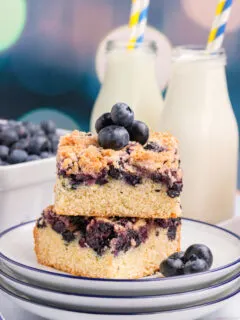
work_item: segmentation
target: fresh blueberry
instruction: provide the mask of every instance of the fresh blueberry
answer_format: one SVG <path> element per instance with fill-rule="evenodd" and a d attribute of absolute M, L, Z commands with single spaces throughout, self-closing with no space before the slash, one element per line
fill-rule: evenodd
<path fill-rule="evenodd" d="M 209 267 L 206 261 L 202 259 L 200 259 L 196 257 L 195 259 L 191 259 L 185 263 L 183 271 L 184 274 L 189 274 L 203 272 L 208 270 L 209 268 Z"/>
<path fill-rule="evenodd" d="M 0 140 L 4 145 L 9 146 L 18 141 L 18 136 L 15 130 L 13 129 L 7 129 L 3 131 L 0 134 Z"/>
<path fill-rule="evenodd" d="M 41 127 L 46 134 L 55 133 L 56 131 L 56 127 L 55 123 L 51 120 L 45 120 L 47 121 L 42 121 L 41 123 Z"/>
<path fill-rule="evenodd" d="M 47 151 L 48 149 L 48 141 L 46 137 L 40 136 L 36 136 L 31 138 L 28 149 L 28 152 L 31 154 L 35 154 L 39 155 L 42 153 L 40 152 Z"/>
<path fill-rule="evenodd" d="M 103 130 L 103 128 L 114 124 L 112 119 L 111 117 L 111 113 L 107 112 L 109 113 L 104 113 L 103 115 L 98 118 L 95 124 L 95 128 L 97 133 L 99 133 L 102 128 Z"/>
<path fill-rule="evenodd" d="M 173 260 L 179 259 L 183 261 L 184 263 L 184 254 L 186 254 L 182 251 L 178 251 L 180 252 L 176 252 L 169 256 L 168 259 L 175 259 Z"/>
<path fill-rule="evenodd" d="M 162 262 L 160 265 L 160 271 L 165 277 L 182 275 L 183 273 L 184 263 L 181 258 L 177 257 L 179 256 L 177 254 L 176 257 L 171 258 L 171 256 L 167 259 L 163 261 Z"/>
<path fill-rule="evenodd" d="M 54 156 L 52 153 L 46 152 L 42 152 L 40 155 L 41 158 L 44 159 Z"/>
<path fill-rule="evenodd" d="M 15 120 L 8 120 L 8 125 L 11 127 L 15 127 L 19 125 L 19 122 Z"/>
<path fill-rule="evenodd" d="M 8 156 L 9 152 L 9 148 L 8 147 L 4 145 L 0 145 L 0 159 L 2 160 L 6 160 Z"/>
<path fill-rule="evenodd" d="M 33 136 L 33 135 L 37 134 L 35 133 L 41 129 L 41 128 L 39 124 L 37 124 L 30 122 L 24 122 L 22 123 L 23 125 L 27 130 L 29 134 Z"/>
<path fill-rule="evenodd" d="M 33 155 L 28 155 L 27 160 L 26 159 L 27 163 L 29 161 L 33 161 L 38 160 L 41 158 L 37 155 L 31 154 Z"/>
<path fill-rule="evenodd" d="M 50 136 L 49 139 L 51 146 L 52 147 L 48 150 L 50 151 L 54 153 L 54 155 L 57 151 L 58 146 L 59 142 L 59 136 L 55 134 L 55 135 Z"/>
<path fill-rule="evenodd" d="M 15 149 L 17 150 L 13 150 L 10 154 L 8 158 L 8 162 L 12 164 L 14 164 L 21 163 L 26 161 L 28 156 L 27 152 L 23 150 L 21 150 Z"/>
<path fill-rule="evenodd" d="M 0 166 L 5 166 L 9 165 L 7 162 L 0 159 Z"/>
<path fill-rule="evenodd" d="M 10 129 L 10 125 L 9 127 L 8 123 L 7 123 L 3 122 L 5 123 L 0 123 L 0 132 L 2 132 L 8 129 Z"/>
<path fill-rule="evenodd" d="M 102 129 L 99 133 L 98 136 L 99 145 L 105 149 L 110 149 L 119 150 L 121 149 L 129 143 L 129 135 L 126 129 L 123 127 L 112 125 Z"/>
<path fill-rule="evenodd" d="M 130 107 L 127 104 L 123 103 L 117 103 L 112 107 L 111 112 L 111 117 L 114 123 L 115 124 L 120 126 L 129 127 L 133 123 L 134 117 L 134 113 Z"/>
<path fill-rule="evenodd" d="M 33 135 L 34 137 L 37 136 L 46 136 L 45 132 L 44 132 L 41 128 L 37 130 Z"/>
<path fill-rule="evenodd" d="M 202 244 L 193 244 L 186 250 L 184 258 L 186 262 L 187 261 L 190 260 L 192 255 L 195 255 L 198 259 L 202 259 L 207 263 L 208 267 L 209 268 L 210 268 L 213 262 L 213 256 L 211 251 L 206 245 Z"/>
<path fill-rule="evenodd" d="M 20 124 L 15 127 L 15 131 L 16 131 L 20 139 L 25 138 L 28 136 L 28 131 L 26 127 L 21 124 Z"/>
<path fill-rule="evenodd" d="M 27 139 L 22 139 L 18 141 L 12 145 L 11 149 L 14 150 L 14 149 L 27 150 L 27 149 L 29 145 L 29 140 Z"/>
<path fill-rule="evenodd" d="M 128 128 L 128 131 L 130 136 L 130 140 L 138 142 L 143 145 L 146 143 L 149 137 L 149 130 L 148 126 L 144 123 L 140 121 L 136 121 L 136 120 L 132 123 L 131 127 Z"/>

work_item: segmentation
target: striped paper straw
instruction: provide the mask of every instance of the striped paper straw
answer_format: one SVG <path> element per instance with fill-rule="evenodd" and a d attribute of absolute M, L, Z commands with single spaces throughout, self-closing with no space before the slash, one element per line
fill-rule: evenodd
<path fill-rule="evenodd" d="M 224 39 L 225 31 L 229 18 L 231 11 L 233 0 L 220 0 L 218 3 L 216 11 L 216 15 L 209 36 L 207 46 L 207 50 L 214 51 L 220 49 L 222 45 Z"/>
<path fill-rule="evenodd" d="M 140 5 L 141 1 L 139 0 L 132 0 L 131 13 L 130 12 L 129 26 L 130 30 L 131 28 L 130 36 L 127 48 L 129 49 L 133 49 L 135 46 L 137 38 L 137 34 L 138 24 L 140 12 Z"/>
<path fill-rule="evenodd" d="M 147 22 L 148 13 L 149 5 L 149 0 L 144 0 L 143 3 L 139 17 L 139 21 L 138 32 L 136 42 L 136 47 L 137 47 L 141 44 L 142 44 L 144 40 L 145 30 Z"/>

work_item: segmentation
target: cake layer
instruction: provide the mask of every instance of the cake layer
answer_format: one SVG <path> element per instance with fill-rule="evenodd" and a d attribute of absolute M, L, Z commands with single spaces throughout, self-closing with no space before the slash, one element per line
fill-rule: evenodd
<path fill-rule="evenodd" d="M 133 279 L 153 274 L 158 269 L 161 261 L 173 253 L 180 250 L 180 237 L 181 219 L 158 219 L 110 218 L 110 219 L 78 217 L 69 217 L 55 215 L 50 206 L 44 211 L 43 215 L 38 221 L 34 229 L 35 249 L 37 257 L 39 263 L 70 273 L 74 275 L 101 278 L 120 278 Z"/>
<path fill-rule="evenodd" d="M 71 215 L 92 215 L 109 216 L 116 215 L 148 218 L 153 217 L 168 218 L 181 215 L 179 196 L 182 190 L 182 172 L 180 166 L 177 141 L 174 137 L 166 133 L 152 133 L 146 145 L 142 145 L 136 142 L 131 142 L 121 150 L 104 149 L 99 146 L 96 135 L 74 131 L 72 133 L 62 138 L 58 149 L 57 162 L 58 177 L 55 190 L 55 206 L 58 214 Z"/>
<path fill-rule="evenodd" d="M 73 215 L 94 216 L 109 217 L 113 216 L 126 217 L 153 218 L 162 218 L 164 219 L 177 217 L 181 215 L 181 209 L 179 197 L 172 198 L 167 195 L 166 186 L 160 183 L 156 183 L 149 179 L 144 179 L 142 183 L 137 185 L 134 187 L 123 182 L 125 181 L 111 179 L 107 184 L 99 186 L 95 184 L 88 186 L 82 185 L 73 191 L 67 179 L 62 178 L 58 178 L 55 187 L 55 208 L 57 214 L 66 215 Z"/>

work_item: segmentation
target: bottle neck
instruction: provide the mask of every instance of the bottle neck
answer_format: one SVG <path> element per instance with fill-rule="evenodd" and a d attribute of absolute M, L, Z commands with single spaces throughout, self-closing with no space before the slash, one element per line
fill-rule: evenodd
<path fill-rule="evenodd" d="M 134 81 L 134 79 L 145 81 L 154 80 L 156 81 L 155 62 L 155 54 L 145 52 L 140 50 L 134 51 L 125 51 L 121 50 L 121 51 L 114 50 L 114 51 L 108 53 L 107 58 L 107 64 L 106 73 L 104 81 L 106 80 L 115 78 L 120 80 L 126 80 L 127 82 Z"/>
<path fill-rule="evenodd" d="M 175 62 L 170 83 L 168 90 L 167 97 L 171 96 L 172 99 L 173 95 L 175 99 L 179 99 L 183 100 L 187 102 L 190 101 L 189 105 L 190 109 L 194 105 L 204 108 L 204 105 L 206 105 L 206 101 L 216 102 L 212 104 L 212 108 L 217 107 L 218 101 L 226 103 L 230 103 L 229 98 L 226 79 L 225 68 L 224 63 L 217 61 L 192 61 L 190 62 Z"/>

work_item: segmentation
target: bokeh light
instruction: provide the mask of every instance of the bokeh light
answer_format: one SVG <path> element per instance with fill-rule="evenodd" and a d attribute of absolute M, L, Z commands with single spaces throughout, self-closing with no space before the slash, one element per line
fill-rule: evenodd
<path fill-rule="evenodd" d="M 47 120 L 51 119 L 54 120 L 58 128 L 67 129 L 69 130 L 80 129 L 80 128 L 76 121 L 70 117 L 70 116 L 63 112 L 52 108 L 48 108 L 44 107 L 45 108 L 40 108 L 36 110 L 31 111 L 22 116 L 19 120 L 24 121 L 31 121 L 35 123 L 39 123 L 43 120 Z"/>
<path fill-rule="evenodd" d="M 23 30 L 25 24 L 26 18 L 26 4 L 25 0 L 0 0 L 0 51 L 7 49 L 14 44 L 19 38 Z"/>
<path fill-rule="evenodd" d="M 182 0 L 182 4 L 184 9 L 186 13 L 193 21 L 201 26 L 210 30 L 212 23 L 214 19 L 217 2 L 216 0 L 202 0 L 198 1 L 194 0 Z M 233 1 L 233 5 L 230 18 L 227 27 L 226 31 L 233 31 L 238 28 L 240 28 L 240 1 Z"/>

